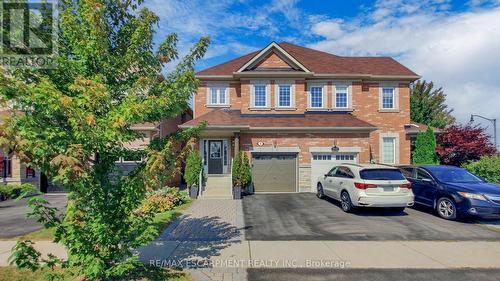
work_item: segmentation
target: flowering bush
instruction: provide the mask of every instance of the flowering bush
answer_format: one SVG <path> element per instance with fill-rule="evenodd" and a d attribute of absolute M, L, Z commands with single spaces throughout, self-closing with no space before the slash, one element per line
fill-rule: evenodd
<path fill-rule="evenodd" d="M 160 213 L 172 210 L 176 207 L 185 203 L 189 200 L 187 193 L 179 191 L 179 189 L 174 187 L 167 187 L 162 189 L 155 191 L 149 194 L 144 201 L 143 205 L 141 206 L 140 211 L 146 213 Z"/>

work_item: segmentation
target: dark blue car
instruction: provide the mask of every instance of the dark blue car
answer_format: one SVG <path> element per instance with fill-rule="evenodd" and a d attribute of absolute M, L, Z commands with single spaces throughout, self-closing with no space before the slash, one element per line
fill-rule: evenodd
<path fill-rule="evenodd" d="M 461 168 L 452 166 L 434 165 L 427 166 L 402 166 L 400 168 L 407 179 L 411 182 L 413 192 L 415 196 L 415 203 L 431 207 L 436 210 L 437 214 L 444 219 L 454 220 L 461 217 L 471 216 L 485 218 L 500 218 L 500 185 L 487 182 L 480 178 Z"/>

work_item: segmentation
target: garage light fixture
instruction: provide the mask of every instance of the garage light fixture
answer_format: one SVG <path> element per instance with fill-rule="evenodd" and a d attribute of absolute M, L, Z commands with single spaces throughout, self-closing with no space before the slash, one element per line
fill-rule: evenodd
<path fill-rule="evenodd" d="M 340 150 L 338 146 L 337 147 L 337 143 L 335 139 L 334 141 L 334 144 L 331 148 L 332 152 L 338 152 Z"/>

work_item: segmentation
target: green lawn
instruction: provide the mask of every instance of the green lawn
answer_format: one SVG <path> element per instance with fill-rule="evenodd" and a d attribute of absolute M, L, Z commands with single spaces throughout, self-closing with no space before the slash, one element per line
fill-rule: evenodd
<path fill-rule="evenodd" d="M 134 281 L 193 281 L 193 279 L 188 275 L 179 271 L 169 270 L 165 270 L 158 268 L 151 268 L 151 269 L 143 271 L 123 279 L 121 280 Z M 18 269 L 14 267 L 0 267 L 0 280 L 5 281 L 47 281 L 44 278 L 45 272 L 32 272 L 26 269 Z M 69 274 L 65 274 L 65 278 L 60 281 L 77 281 L 85 280 L 77 276 L 72 276 Z M 71 272 L 67 269 L 64 271 L 58 269 L 58 273 L 66 273 Z"/>
<path fill-rule="evenodd" d="M 150 270 L 142 271 L 129 278 L 122 280 L 153 281 L 193 281 L 190 276 L 178 271 L 172 271 L 162 270 L 158 268 L 151 268 Z M 14 267 L 0 267 L 0 281 L 45 281 L 43 272 L 38 271 L 34 273 L 25 269 L 18 269 Z M 181 214 L 183 210 L 190 206 L 191 202 L 179 206 L 173 210 L 156 215 L 154 222 L 155 225 L 159 231 L 163 230 L 166 226 Z M 54 233 L 53 229 L 43 229 L 31 233 L 13 238 L 17 240 L 30 240 L 35 241 L 52 240 Z M 79 280 L 83 280 L 73 276 L 69 276 L 62 281 Z"/>
<path fill-rule="evenodd" d="M 166 226 L 181 214 L 183 210 L 184 210 L 191 205 L 191 201 L 175 208 L 173 210 L 162 213 L 157 214 L 154 219 L 154 223 L 159 231 L 163 230 Z M 20 240 L 43 241 L 52 241 L 54 237 L 54 229 L 42 229 L 30 233 L 12 238 L 7 239 L 3 238 L 2 240 Z"/>

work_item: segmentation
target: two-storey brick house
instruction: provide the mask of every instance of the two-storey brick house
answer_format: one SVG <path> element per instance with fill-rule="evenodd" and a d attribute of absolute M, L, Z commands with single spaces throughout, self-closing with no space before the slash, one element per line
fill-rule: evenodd
<path fill-rule="evenodd" d="M 376 162 L 391 164 L 408 164 L 410 160 L 410 140 L 405 129 L 410 123 L 410 93 L 409 84 L 420 77 L 390 57 L 343 57 L 287 43 L 273 43 L 263 49 L 198 72 L 196 77 L 202 81 L 194 97 L 194 119 L 179 127 L 189 127 L 207 121 L 207 126 L 199 140 L 199 151 L 203 155 L 205 172 L 209 175 L 230 174 L 232 157 L 240 150 L 247 152 L 252 162 L 253 181 L 256 192 L 307 192 L 315 190 L 315 179 L 324 173 L 336 163 L 349 162 L 363 163 Z"/>

